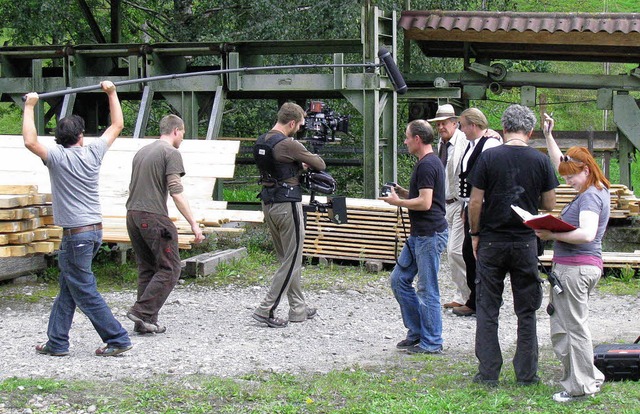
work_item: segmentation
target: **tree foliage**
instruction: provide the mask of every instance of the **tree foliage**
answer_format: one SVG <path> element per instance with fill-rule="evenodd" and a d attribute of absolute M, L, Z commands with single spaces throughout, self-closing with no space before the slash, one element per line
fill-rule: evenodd
<path fill-rule="evenodd" d="M 316 0 L 307 2 L 286 0 L 121 0 L 122 22 L 122 43 L 207 42 L 325 39 L 352 39 L 361 37 L 362 5 L 368 1 Z M 82 12 L 81 1 L 87 4 L 105 38 L 110 39 L 111 22 L 110 9 L 113 0 L 0 0 L 0 34 L 7 45 L 89 44 L 98 42 Z M 601 11 L 601 0 L 410 0 L 410 8 L 416 10 L 463 10 L 585 12 Z M 273 100 L 239 101 L 235 100 L 226 103 L 222 136 L 254 136 L 274 124 L 278 101 Z M 417 47 L 411 46 L 411 72 L 452 72 L 462 70 L 461 60 L 427 58 Z M 351 115 L 351 136 L 343 138 L 344 143 L 358 147 L 361 139 L 362 117 L 344 99 L 328 103 L 338 113 Z M 267 56 L 263 64 L 316 63 L 330 56 Z M 508 61 L 506 66 L 515 71 L 546 71 L 550 69 L 547 62 Z M 407 0 L 370 0 L 383 11 L 403 11 L 406 6 Z M 608 3 L 610 12 L 631 12 L 636 5 L 637 0 L 613 0 Z M 342 183 L 362 183 L 362 171 L 359 169 L 344 169 Z M 501 113 L 503 102 L 475 102 L 491 115 Z M 155 120 L 169 109 L 167 104 L 153 104 L 157 112 L 149 122 L 150 134 L 154 134 Z M 400 129 L 407 118 L 406 102 L 399 107 Z M 516 91 L 507 91 L 499 100 L 518 99 Z M 343 189 L 354 195 L 361 189 L 356 187 Z M 138 109 L 131 105 L 128 111 L 135 113 Z M 396 57 L 402 65 L 402 52 Z M 207 130 L 204 123 L 200 136 Z M 401 32 L 398 44 L 403 45 Z"/>
<path fill-rule="evenodd" d="M 122 0 L 122 38 L 125 43 L 180 41 L 219 41 L 358 38 L 360 34 L 361 6 L 363 1 L 321 0 L 306 2 L 287 0 Z M 79 0 L 26 0 L 18 2 L 14 0 L 0 0 L 0 22 L 10 43 L 19 45 L 96 43 L 83 14 Z M 416 0 L 411 2 L 412 9 L 486 10 L 511 10 L 515 0 Z M 104 35 L 108 40 L 110 28 L 110 0 L 85 0 Z M 403 10 L 406 1 L 380 0 L 372 2 L 383 10 Z"/>

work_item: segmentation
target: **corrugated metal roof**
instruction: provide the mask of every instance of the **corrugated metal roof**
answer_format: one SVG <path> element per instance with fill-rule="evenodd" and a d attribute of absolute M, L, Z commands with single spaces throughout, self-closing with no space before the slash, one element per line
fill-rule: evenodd
<path fill-rule="evenodd" d="M 483 12 L 449 11 L 403 11 L 398 25 L 404 29 L 405 38 L 415 41 L 427 56 L 442 57 L 455 57 L 483 59 L 500 59 L 555 60 L 639 63 L 640 57 L 640 13 L 625 14 L 551 13 Z"/>
<path fill-rule="evenodd" d="M 440 29 L 449 30 L 459 29 L 463 31 L 474 30 L 479 32 L 485 30 L 493 32 L 500 31 L 508 32 L 513 31 L 521 32 L 530 31 L 537 33 L 544 31 L 551 33 L 558 32 L 587 32 L 596 33 L 605 32 L 611 34 L 617 32 L 626 34 L 631 33 L 640 33 L 640 13 L 623 14 L 619 13 L 529 13 L 507 12 L 487 12 L 447 11 L 436 10 L 434 11 L 403 11 L 400 20 L 400 26 L 407 30 L 415 29 L 424 30 L 431 29 L 436 30 Z"/>

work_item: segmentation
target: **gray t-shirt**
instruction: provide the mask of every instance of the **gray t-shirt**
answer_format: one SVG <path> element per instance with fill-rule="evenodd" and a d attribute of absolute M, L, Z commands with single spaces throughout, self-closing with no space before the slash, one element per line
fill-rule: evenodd
<path fill-rule="evenodd" d="M 108 149 L 107 142 L 103 139 L 97 139 L 87 146 L 77 146 L 65 148 L 61 145 L 49 148 L 45 164 L 49 170 L 52 194 L 54 219 L 56 225 L 67 228 L 83 226 L 102 222 L 102 217 L 99 196 L 99 172 L 102 160 Z"/>
<path fill-rule="evenodd" d="M 128 199 L 126 205 L 127 210 L 143 211 L 168 216 L 167 200 L 168 196 L 167 176 L 173 174 L 181 176 L 185 174 L 182 157 L 179 151 L 170 144 L 161 140 L 157 140 L 140 149 L 134 157 L 132 164 L 132 172 Z"/>
<path fill-rule="evenodd" d="M 600 190 L 593 186 L 591 186 L 571 202 L 567 204 L 561 213 L 561 219 L 577 227 L 580 225 L 579 216 L 581 211 L 590 211 L 598 214 L 599 218 L 596 236 L 592 242 L 580 244 L 573 244 L 557 241 L 554 243 L 554 257 L 589 256 L 602 257 L 602 239 L 606 229 L 610 214 L 610 194 L 608 189 L 604 187 Z"/>

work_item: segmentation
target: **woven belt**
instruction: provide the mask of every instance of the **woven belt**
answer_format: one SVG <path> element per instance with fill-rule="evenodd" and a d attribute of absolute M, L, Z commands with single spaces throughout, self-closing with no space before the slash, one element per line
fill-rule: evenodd
<path fill-rule="evenodd" d="M 459 200 L 456 198 L 451 198 L 453 199 L 448 199 L 446 200 L 446 204 L 449 205 Z"/>
<path fill-rule="evenodd" d="M 66 236 L 74 235 L 80 233 L 89 231 L 93 231 L 102 230 L 103 226 L 102 227 L 102 223 L 99 223 L 95 224 L 83 226 L 71 228 L 64 228 L 63 231 L 63 235 Z"/>

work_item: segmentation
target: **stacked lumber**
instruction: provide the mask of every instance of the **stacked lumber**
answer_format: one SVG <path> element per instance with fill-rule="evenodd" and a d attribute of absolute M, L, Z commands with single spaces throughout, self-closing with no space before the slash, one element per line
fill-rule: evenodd
<path fill-rule="evenodd" d="M 633 252 L 602 252 L 603 260 L 605 268 L 640 268 L 640 249 Z M 553 255 L 553 250 L 545 250 L 543 255 L 540 257 L 540 261 L 546 266 L 550 266 Z"/>
<path fill-rule="evenodd" d="M 347 199 L 347 223 L 338 225 L 330 221 L 326 212 L 307 212 L 306 217 L 306 234 L 304 243 L 303 254 L 309 257 L 363 261 L 376 260 L 394 264 L 396 253 L 400 251 L 406 238 L 410 231 L 410 225 L 407 213 L 403 209 L 404 226 L 397 208 L 378 200 Z M 611 185 L 611 218 L 624 218 L 639 214 L 636 207 L 639 200 L 623 185 Z M 639 266 L 640 258 L 636 253 L 604 253 L 605 267 L 623 267 L 627 265 Z M 563 207 L 572 201 L 577 192 L 569 186 L 563 185 L 557 189 L 557 204 L 552 214 L 559 215 Z M 326 198 L 319 197 L 318 202 L 326 202 Z M 309 204 L 308 196 L 302 203 Z"/>
<path fill-rule="evenodd" d="M 38 193 L 38 187 L 34 185 L 0 185 L 0 258 L 21 257 L 33 254 L 52 253 L 59 248 L 63 230 L 59 227 L 53 226 L 53 213 L 50 193 Z"/>
<path fill-rule="evenodd" d="M 103 242 L 112 243 L 130 244 L 130 241 L 126 227 L 126 217 L 116 216 L 103 216 Z M 175 217 L 171 217 L 178 232 L 178 240 L 179 248 L 186 250 L 191 248 L 195 238 L 187 221 L 183 219 L 179 219 Z M 221 223 L 217 223 L 213 224 L 209 221 L 206 225 L 199 221 L 202 232 L 206 235 L 220 232 L 235 233 L 243 231 L 244 229 L 220 227 Z"/>
<path fill-rule="evenodd" d="M 610 218 L 615 219 L 622 219 L 640 215 L 639 201 L 632 191 L 628 189 L 625 185 L 619 184 L 612 184 L 610 188 L 611 200 L 611 211 Z M 578 192 L 568 185 L 564 184 L 556 188 L 556 206 L 551 214 L 558 216 L 564 207 L 574 199 Z"/>
<path fill-rule="evenodd" d="M 306 213 L 305 238 L 303 252 L 305 256 L 359 261 L 378 260 L 387 263 L 395 263 L 395 252 L 400 250 L 410 231 L 409 219 L 405 209 L 401 218 L 398 213 L 398 209 L 379 200 L 353 199 L 348 198 L 346 202 L 347 206 L 347 223 L 341 224 L 335 224 L 329 220 L 327 213 L 319 212 L 310 212 Z M 321 202 L 326 202 L 325 198 L 316 198 Z M 307 198 L 304 203 L 309 203 Z"/>

